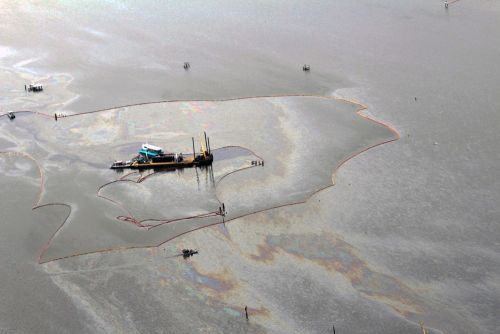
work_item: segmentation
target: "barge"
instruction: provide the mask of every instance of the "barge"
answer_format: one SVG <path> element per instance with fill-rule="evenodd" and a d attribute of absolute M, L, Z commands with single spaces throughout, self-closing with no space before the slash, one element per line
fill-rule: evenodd
<path fill-rule="evenodd" d="M 148 144 L 143 144 L 136 157 L 127 161 L 116 161 L 109 167 L 112 169 L 137 169 L 160 168 L 184 168 L 211 165 L 213 161 L 213 156 L 210 147 L 209 139 L 205 134 L 205 140 L 201 142 L 201 153 L 197 154 L 195 150 L 194 139 L 192 137 L 193 149 L 193 153 L 186 155 L 182 153 L 165 153 L 161 147 L 155 146 Z"/>

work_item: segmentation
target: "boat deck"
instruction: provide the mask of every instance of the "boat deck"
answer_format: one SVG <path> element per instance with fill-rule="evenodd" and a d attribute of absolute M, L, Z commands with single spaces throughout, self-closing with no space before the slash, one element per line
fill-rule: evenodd
<path fill-rule="evenodd" d="M 213 155 L 209 154 L 206 158 L 200 155 L 195 158 L 192 156 L 185 156 L 182 161 L 158 162 L 154 162 L 151 160 L 143 162 L 135 161 L 128 163 L 115 163 L 111 165 L 110 169 L 128 169 L 126 168 L 135 169 L 160 168 L 186 168 L 195 166 L 208 165 L 213 162 Z"/>

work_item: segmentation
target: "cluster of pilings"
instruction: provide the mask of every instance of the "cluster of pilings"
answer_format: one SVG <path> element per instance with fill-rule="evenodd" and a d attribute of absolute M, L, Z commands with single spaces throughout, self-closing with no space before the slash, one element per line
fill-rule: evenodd
<path fill-rule="evenodd" d="M 59 118 L 67 117 L 68 116 L 64 113 L 54 113 L 54 118 L 56 122 L 58 119 Z"/>
<path fill-rule="evenodd" d="M 219 215 L 223 217 L 225 217 L 227 213 L 225 206 L 225 205 L 222 201 L 221 206 L 219 206 Z"/>
<path fill-rule="evenodd" d="M 209 137 L 207 137 L 205 130 L 204 132 L 205 148 L 205 152 L 200 152 L 210 156 L 211 152 Z M 196 153 L 195 148 L 194 137 L 192 137 L 193 156 L 193 159 L 196 159 Z"/>
<path fill-rule="evenodd" d="M 24 84 L 25 91 L 30 92 L 39 92 L 43 91 L 43 86 L 40 84 L 29 84 L 29 86 L 25 85 Z"/>

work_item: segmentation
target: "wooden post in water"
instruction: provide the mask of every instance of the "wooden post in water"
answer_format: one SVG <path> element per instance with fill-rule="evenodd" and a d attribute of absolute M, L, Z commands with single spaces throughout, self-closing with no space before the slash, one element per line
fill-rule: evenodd
<path fill-rule="evenodd" d="M 193 152 L 193 160 L 196 158 L 195 153 L 194 136 L 193 138 L 192 136 L 192 140 Z"/>
<path fill-rule="evenodd" d="M 208 151 L 207 136 L 205 130 L 204 132 L 205 144 L 205 148 L 207 151 L 208 153 Z"/>

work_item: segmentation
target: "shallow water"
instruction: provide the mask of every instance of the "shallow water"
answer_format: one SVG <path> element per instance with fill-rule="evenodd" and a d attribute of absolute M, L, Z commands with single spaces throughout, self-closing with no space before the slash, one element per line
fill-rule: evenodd
<path fill-rule="evenodd" d="M 219 102 L 151 104 L 65 118 L 61 118 L 57 121 L 34 114 L 22 114 L 13 122 L 2 122 L 2 136 L 14 141 L 17 146 L 11 150 L 29 153 L 38 163 L 43 173 L 41 183 L 42 195 L 37 206 L 46 210 L 53 205 L 67 205 L 71 211 L 40 256 L 41 262 L 100 251 L 158 245 L 188 231 L 275 207 L 305 201 L 317 191 L 332 185 L 332 171 L 345 159 L 359 151 L 396 138 L 389 128 L 358 116 L 356 112 L 361 106 L 340 100 L 312 97 L 285 97 Z M 193 168 L 162 172 L 150 171 L 118 173 L 107 166 L 116 158 L 128 159 L 134 155 L 142 140 L 162 146 L 168 151 L 189 154 L 190 130 L 205 127 L 209 133 L 215 161 L 210 168 Z M 322 140 L 331 130 L 337 135 L 328 144 Z M 227 214 L 224 219 L 218 214 L 221 203 L 225 203 Z M 253 166 L 252 161 L 265 161 L 265 166 Z M 251 121 L 244 121 L 250 113 L 254 114 Z"/>
<path fill-rule="evenodd" d="M 304 204 L 258 213 L 184 235 L 160 247 L 89 255 L 37 265 L 37 253 L 70 211 L 62 206 L 29 210 L 36 200 L 36 167 L 25 159 L 15 158 L 10 165 L 30 163 L 30 171 L 15 167 L 15 177 L 2 176 L 2 195 L 2 224 L 10 223 L 2 234 L 1 276 L 3 301 L 0 305 L 0 328 L 22 332 L 94 332 L 325 333 L 335 324 L 337 332 L 403 333 L 420 331 L 418 322 L 422 320 L 432 333 L 498 333 L 499 278 L 498 167 L 499 82 L 500 34 L 499 5 L 493 1 L 457 1 L 446 11 L 440 1 L 341 1 L 312 3 L 174 2 L 90 2 L 83 6 L 78 2 L 42 4 L 4 2 L 0 3 L 0 114 L 10 109 L 73 113 L 138 102 L 188 98 L 202 99 L 295 93 L 332 94 L 360 100 L 370 108 L 364 112 L 393 125 L 403 135 L 399 141 L 370 150 L 348 161 L 335 175 L 336 186 L 314 195 Z M 112 124 L 125 122 L 111 118 L 95 125 L 67 117 L 66 128 L 47 119 L 47 128 L 41 129 L 33 116 L 19 114 L 13 124 L 1 117 L 0 146 L 5 149 L 37 152 L 47 171 L 55 173 L 77 165 L 82 182 L 51 182 L 52 191 L 44 193 L 44 200 L 72 200 L 52 194 L 73 194 L 73 205 L 82 200 L 90 206 L 78 209 L 92 217 L 105 211 L 106 221 L 136 228 L 115 218 L 123 212 L 84 194 L 96 190 L 92 183 L 109 182 L 105 161 L 129 157 L 141 143 L 147 140 L 188 152 L 193 129 L 185 133 L 158 131 L 145 136 L 142 127 L 129 121 L 126 131 L 137 139 L 123 144 L 114 141 L 124 134 Z M 223 199 L 239 212 L 267 205 L 266 201 L 279 201 L 283 193 L 299 199 L 311 188 L 287 188 L 287 178 L 297 181 L 293 185 L 320 185 L 333 171 L 321 168 L 303 176 L 299 165 L 289 166 L 281 154 L 275 164 L 236 173 L 220 184 Z M 217 147 L 236 142 L 263 155 L 271 145 L 275 155 L 279 147 L 309 157 L 311 152 L 286 140 L 273 139 L 269 146 L 264 135 L 247 138 L 229 128 L 215 130 L 207 120 L 196 127 L 208 130 Z M 316 132 L 287 132 L 287 136 L 321 150 L 342 148 L 339 131 L 308 118 L 290 124 L 289 130 L 318 127 L 329 136 L 316 136 Z M 239 127 L 274 129 L 258 115 L 263 103 L 217 104 L 217 110 L 228 105 L 223 121 L 240 121 Z M 309 110 L 310 101 L 282 99 L 278 110 Z M 176 107 L 188 115 L 210 108 L 211 102 L 186 103 Z M 32 80 L 44 83 L 45 94 L 25 94 L 23 84 Z M 113 141 L 116 153 L 91 156 L 92 147 Z M 200 254 L 186 261 L 176 256 L 181 248 L 199 248 Z M 270 191 L 260 194 L 258 177 L 264 177 Z M 230 111 L 241 109 L 248 116 L 231 120 Z M 111 233 L 101 233 L 93 242 L 109 241 Z M 243 305 L 250 306 L 250 322 L 244 321 Z M 85 248 L 77 234 L 68 243 Z M 311 73 L 302 73 L 302 64 L 311 63 Z M 85 159 L 68 152 L 80 147 Z M 191 71 L 182 69 L 183 61 L 191 61 Z M 272 177 L 261 174 L 264 170 L 280 174 Z"/>

